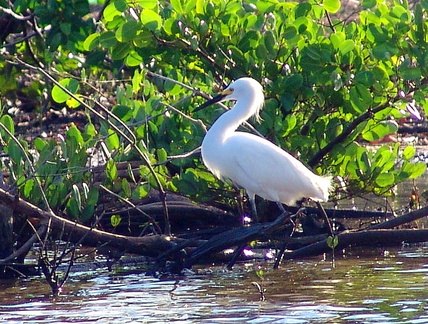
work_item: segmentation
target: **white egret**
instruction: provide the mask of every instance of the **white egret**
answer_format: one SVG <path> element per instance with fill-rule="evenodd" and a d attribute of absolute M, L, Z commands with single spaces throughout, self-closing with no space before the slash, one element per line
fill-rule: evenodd
<path fill-rule="evenodd" d="M 330 178 L 316 175 L 301 162 L 285 151 L 271 142 L 259 136 L 250 133 L 235 131 L 239 126 L 250 117 L 254 115 L 259 119 L 259 113 L 264 103 L 264 96 L 262 87 L 258 81 L 248 77 L 238 79 L 232 83 L 219 95 L 208 101 L 197 109 L 198 110 L 220 101 L 231 100 L 237 101 L 234 107 L 220 116 L 211 127 L 205 136 L 202 143 L 202 159 L 207 168 L 217 177 L 222 180 L 229 179 L 236 185 L 245 189 L 250 200 L 253 217 L 257 217 L 255 202 L 255 195 L 277 203 L 283 214 L 285 210 L 282 204 L 293 205 L 303 198 L 309 198 L 319 203 L 328 200 L 331 183 Z"/>

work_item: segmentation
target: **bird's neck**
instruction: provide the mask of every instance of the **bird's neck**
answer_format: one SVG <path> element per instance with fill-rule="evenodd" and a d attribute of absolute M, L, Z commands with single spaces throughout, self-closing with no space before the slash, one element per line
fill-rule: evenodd
<path fill-rule="evenodd" d="M 212 141 L 224 142 L 224 140 L 231 136 L 238 127 L 252 115 L 256 112 L 261 104 L 260 102 L 256 102 L 250 95 L 247 99 L 241 99 L 232 109 L 226 112 L 219 117 L 211 127 L 206 135 L 205 140 L 208 136 L 208 139 Z"/>

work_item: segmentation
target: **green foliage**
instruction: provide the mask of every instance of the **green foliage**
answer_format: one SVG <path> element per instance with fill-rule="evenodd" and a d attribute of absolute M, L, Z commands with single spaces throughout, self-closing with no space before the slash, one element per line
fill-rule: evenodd
<path fill-rule="evenodd" d="M 19 187 L 25 197 L 41 204 L 40 190 L 44 190 L 51 206 L 64 209 L 70 216 L 88 220 L 97 200 L 89 168 L 89 155 L 102 150 L 105 154 L 105 186 L 131 200 L 143 197 L 153 188 L 163 187 L 203 200 L 229 196 L 224 192 L 217 194 L 224 186 L 203 167 L 198 157 L 172 159 L 168 158 L 192 151 L 201 143 L 204 131 L 189 115 L 203 100 L 198 93 L 211 93 L 214 85 L 222 87 L 233 79 L 249 75 L 262 82 L 266 93 L 266 102 L 258 130 L 265 136 L 296 155 L 319 173 L 343 176 L 351 193 L 370 192 L 387 195 L 395 184 L 422 175 L 426 164 L 413 162 L 415 151 L 412 147 L 402 148 L 395 144 L 372 148 L 362 145 L 363 141 L 376 141 L 397 130 L 396 120 L 402 117 L 406 104 L 414 98 L 418 108 L 428 114 L 427 88 L 428 56 L 427 45 L 428 25 L 426 0 L 409 7 L 407 1 L 364 1 L 355 21 L 342 21 L 340 0 L 308 1 L 304 2 L 212 0 L 130 1 L 120 0 L 108 2 L 95 21 L 87 15 L 92 10 L 86 1 L 36 2 L 23 0 L 14 5 L 17 13 L 33 12 L 40 28 L 46 27 L 46 43 L 34 38 L 13 49 L 23 57 L 30 49 L 47 70 L 61 73 L 51 92 L 35 77 L 33 91 L 39 96 L 49 94 L 57 107 L 82 108 L 81 100 L 87 96 L 97 101 L 97 109 L 88 114 L 89 122 L 84 128 L 72 125 L 62 141 L 37 139 L 32 142 L 10 139 L 14 132 L 12 119 L 5 113 L 1 118 L 1 141 L 10 159 L 11 183 Z M 15 80 L 22 67 L 9 65 L 1 59 L 0 68 L 9 72 L 0 74 L 0 88 L 10 91 L 18 87 Z M 137 174 L 131 169 L 125 177 L 118 170 L 118 163 L 137 159 L 142 161 Z M 214 108 L 193 115 L 210 124 L 222 112 Z M 22 149 L 38 152 L 32 159 L 34 171 L 24 162 Z M 103 105 L 99 102 L 106 97 L 111 104 Z M 34 181 L 36 176 L 41 182 L 41 187 Z"/>
<path fill-rule="evenodd" d="M 334 235 L 327 237 L 327 243 L 328 247 L 332 249 L 333 251 L 336 248 L 339 242 L 339 237 L 335 235 Z"/>

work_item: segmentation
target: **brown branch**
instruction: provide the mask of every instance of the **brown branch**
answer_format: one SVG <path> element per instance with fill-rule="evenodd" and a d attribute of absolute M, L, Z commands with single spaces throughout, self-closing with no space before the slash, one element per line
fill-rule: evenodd
<path fill-rule="evenodd" d="M 140 237 L 130 237 L 102 231 L 82 225 L 49 212 L 44 211 L 38 207 L 9 193 L 3 189 L 0 189 L 0 203 L 7 205 L 16 212 L 23 214 L 28 217 L 35 217 L 41 219 L 42 223 L 50 221 L 51 225 L 53 231 L 59 230 L 69 235 L 70 242 L 76 243 L 79 242 L 84 245 L 96 247 L 102 244 L 107 244 L 111 247 L 141 255 L 156 257 L 160 254 L 174 247 L 175 243 L 171 241 L 170 236 L 160 235 L 151 235 Z"/>

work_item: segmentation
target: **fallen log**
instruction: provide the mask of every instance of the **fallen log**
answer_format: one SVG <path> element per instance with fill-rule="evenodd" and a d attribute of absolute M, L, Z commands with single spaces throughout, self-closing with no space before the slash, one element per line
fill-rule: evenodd
<path fill-rule="evenodd" d="M 6 205 L 15 212 L 21 213 L 28 217 L 34 217 L 40 219 L 42 224 L 46 224 L 52 229 L 61 230 L 70 242 L 96 247 L 105 244 L 112 248 L 116 248 L 131 253 L 152 257 L 156 257 L 160 254 L 174 247 L 175 244 L 170 237 L 162 235 L 149 235 L 141 237 L 130 237 L 102 231 L 86 226 L 77 223 L 54 214 L 53 212 L 47 212 L 32 204 L 15 196 L 0 188 L 0 203 Z"/>
<path fill-rule="evenodd" d="M 414 221 L 423 217 L 428 216 L 428 207 L 424 207 L 410 212 L 398 217 L 396 217 L 386 221 L 369 227 L 369 229 L 388 229 L 400 226 Z"/>
<path fill-rule="evenodd" d="M 410 243 L 428 242 L 428 230 L 424 229 L 403 229 L 399 230 L 381 229 L 375 230 L 366 230 L 353 232 L 349 231 L 338 234 L 338 243 L 334 250 L 340 250 L 352 246 L 377 246 L 375 245 L 392 246 L 402 244 L 403 242 Z M 325 253 L 331 252 L 332 248 L 328 246 L 326 239 L 293 251 L 285 252 L 282 259 L 293 259 L 319 255 Z"/>

